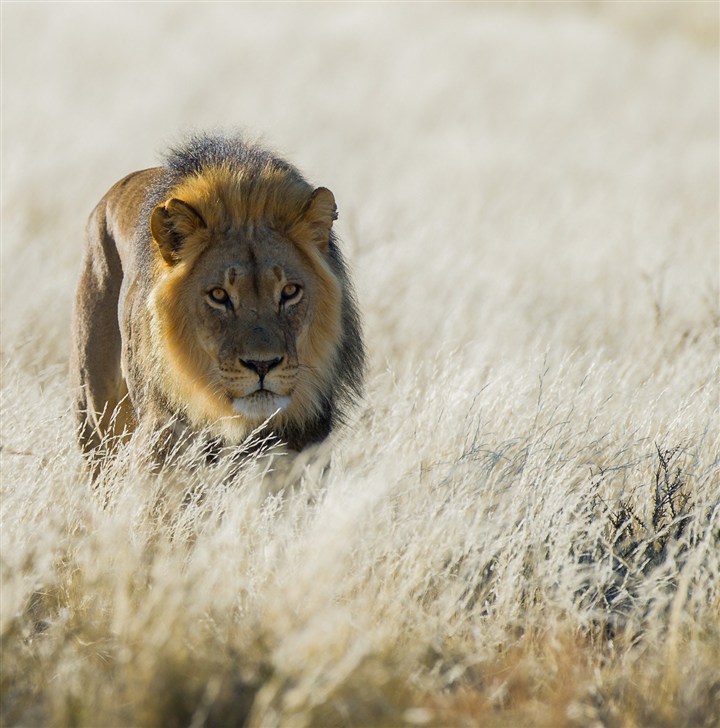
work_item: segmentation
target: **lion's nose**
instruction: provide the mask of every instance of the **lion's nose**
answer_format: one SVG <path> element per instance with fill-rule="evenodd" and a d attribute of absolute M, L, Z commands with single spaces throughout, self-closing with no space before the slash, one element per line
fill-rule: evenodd
<path fill-rule="evenodd" d="M 279 365 L 282 361 L 283 357 L 279 357 L 269 360 L 246 360 L 240 359 L 240 363 L 247 368 L 257 373 L 261 380 L 266 376 L 269 371 Z"/>

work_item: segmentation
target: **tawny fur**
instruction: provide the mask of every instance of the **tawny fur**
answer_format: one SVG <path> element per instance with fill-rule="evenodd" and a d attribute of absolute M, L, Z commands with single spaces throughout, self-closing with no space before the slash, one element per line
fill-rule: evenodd
<path fill-rule="evenodd" d="M 332 192 L 310 186 L 293 166 L 266 151 L 235 138 L 201 136 L 170 152 L 164 166 L 133 173 L 113 186 L 93 212 L 88 223 L 85 256 L 75 302 L 71 372 L 81 447 L 90 456 L 102 455 L 120 437 L 140 427 L 153 431 L 171 424 L 174 437 L 202 430 L 224 445 L 238 445 L 263 423 L 267 434 L 297 450 L 325 438 L 361 389 L 364 355 L 358 312 L 346 268 L 331 227 L 337 213 Z M 220 304 L 211 297 L 219 290 L 228 300 Z M 287 299 L 284 291 L 294 291 L 294 299 Z"/>

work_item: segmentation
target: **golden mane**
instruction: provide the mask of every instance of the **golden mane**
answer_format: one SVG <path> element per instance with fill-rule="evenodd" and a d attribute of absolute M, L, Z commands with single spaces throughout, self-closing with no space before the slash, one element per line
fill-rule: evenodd
<path fill-rule="evenodd" d="M 272 226 L 282 233 L 287 233 L 300 215 L 314 189 L 290 170 L 267 164 L 259 170 L 236 169 L 226 163 L 211 167 L 184 179 L 170 191 L 168 197 L 176 197 L 189 203 L 202 214 L 209 226 L 219 231 L 232 225 L 252 225 L 261 222 Z"/>

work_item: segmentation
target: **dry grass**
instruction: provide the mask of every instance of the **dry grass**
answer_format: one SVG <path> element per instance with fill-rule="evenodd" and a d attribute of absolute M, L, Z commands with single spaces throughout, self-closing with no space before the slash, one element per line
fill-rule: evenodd
<path fill-rule="evenodd" d="M 712 726 L 720 714 L 720 424 L 718 420 L 718 83 L 716 3 L 510 5 L 10 4 L 3 4 L 3 113 L 2 724 L 28 726 L 519 726 Z M 155 152 L 185 129 L 240 125 L 257 131 L 337 196 L 339 229 L 354 270 L 372 359 L 366 400 L 349 426 L 325 445 L 291 460 L 268 453 L 242 464 L 197 465 L 188 454 L 157 477 L 141 470 L 135 441 L 107 468 L 93 493 L 76 447 L 66 382 L 67 333 L 84 220 L 101 193 L 125 172 L 154 163 Z"/>

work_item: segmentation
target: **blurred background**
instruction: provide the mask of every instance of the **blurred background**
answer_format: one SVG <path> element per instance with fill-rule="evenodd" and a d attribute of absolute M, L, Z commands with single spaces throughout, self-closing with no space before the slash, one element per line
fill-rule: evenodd
<path fill-rule="evenodd" d="M 718 4 L 713 2 L 441 3 L 52 3 L 2 4 L 3 353 L 26 365 L 58 365 L 65 362 L 72 296 L 87 215 L 111 184 L 128 172 L 157 164 L 164 149 L 191 130 L 241 130 L 287 156 L 312 182 L 331 187 L 340 205 L 338 229 L 355 273 L 375 362 L 409 360 L 470 342 L 512 355 L 537 340 L 568 350 L 604 350 L 616 357 L 660 323 L 677 328 L 677 340 L 707 319 L 718 289 Z"/>

